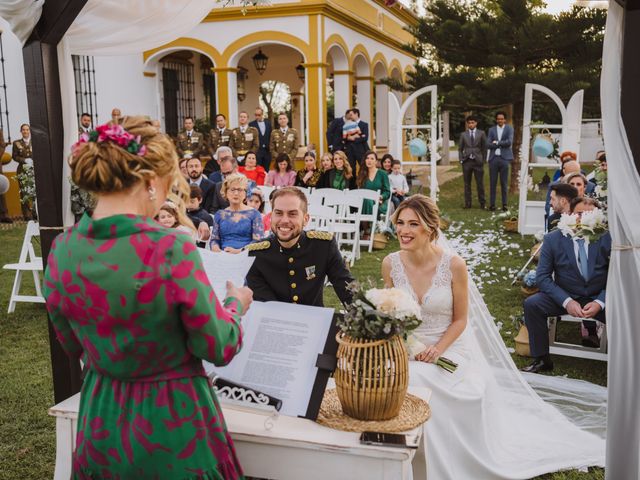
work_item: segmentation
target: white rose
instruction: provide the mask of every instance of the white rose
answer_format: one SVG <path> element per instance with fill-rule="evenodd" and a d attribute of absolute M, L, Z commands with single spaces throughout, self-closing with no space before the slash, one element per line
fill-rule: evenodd
<path fill-rule="evenodd" d="M 562 214 L 560 219 L 558 223 L 558 229 L 566 236 L 574 236 L 576 228 L 578 221 L 578 217 L 574 214 Z"/>

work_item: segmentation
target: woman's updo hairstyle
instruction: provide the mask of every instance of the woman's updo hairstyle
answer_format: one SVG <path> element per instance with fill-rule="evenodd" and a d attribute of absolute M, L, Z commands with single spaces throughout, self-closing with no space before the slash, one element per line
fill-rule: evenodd
<path fill-rule="evenodd" d="M 392 221 L 395 225 L 401 212 L 406 209 L 410 209 L 414 211 L 423 226 L 430 233 L 430 241 L 434 241 L 439 237 L 440 219 L 440 214 L 438 206 L 431 198 L 421 194 L 415 194 L 402 201 L 393 214 Z"/>
<path fill-rule="evenodd" d="M 144 150 L 144 154 L 134 154 L 113 140 L 97 141 L 81 141 L 74 146 L 74 150 L 69 162 L 71 169 L 73 182 L 81 188 L 95 194 L 115 193 L 127 190 L 139 182 L 147 180 L 154 176 L 169 179 L 174 190 L 188 197 L 188 186 L 179 171 L 176 148 L 170 138 L 159 130 L 149 118 L 140 116 L 129 116 L 122 119 L 121 126 L 130 134 L 139 138 L 139 144 Z"/>

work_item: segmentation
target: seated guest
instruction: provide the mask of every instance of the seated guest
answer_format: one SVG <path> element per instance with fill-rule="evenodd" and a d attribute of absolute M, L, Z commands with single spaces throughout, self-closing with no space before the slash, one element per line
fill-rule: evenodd
<path fill-rule="evenodd" d="M 264 185 L 266 174 L 265 169 L 261 166 L 257 164 L 257 156 L 255 152 L 250 151 L 246 153 L 243 166 L 238 167 L 238 172 L 242 174 L 252 181 L 257 185 Z"/>
<path fill-rule="evenodd" d="M 321 175 L 321 173 L 318 168 L 315 156 L 312 152 L 307 152 L 304 157 L 304 168 L 297 172 L 295 183 L 295 186 L 306 187 L 316 187 Z"/>
<path fill-rule="evenodd" d="M 550 370 L 554 367 L 549 354 L 549 336 L 547 322 L 547 317 L 569 314 L 575 317 L 605 322 L 605 297 L 611 247 L 611 237 L 608 232 L 593 242 L 563 234 L 559 229 L 545 235 L 536 274 L 536 280 L 539 292 L 526 299 L 524 303 L 525 323 L 528 329 L 531 355 L 535 360 L 524 371 L 536 373 L 540 371 Z M 598 205 L 596 200 L 588 198 L 576 198 L 571 202 L 572 213 L 580 215 L 584 212 L 592 210 Z M 589 322 L 590 335 L 592 342 L 597 342 L 594 322 Z"/>
<path fill-rule="evenodd" d="M 230 173 L 229 169 L 227 169 L 226 173 L 222 173 L 222 164 L 234 158 L 231 147 L 226 146 L 222 146 L 217 149 L 211 162 L 217 162 L 217 168 L 209 174 L 208 179 L 214 183 L 219 183 L 223 181 L 226 174 Z"/>
<path fill-rule="evenodd" d="M 569 213 L 571 201 L 579 196 L 576 188 L 568 184 L 559 182 L 561 183 L 555 183 L 550 186 L 550 205 L 553 209 L 553 214 L 548 217 L 547 226 L 547 231 L 551 231 L 555 229 L 563 213 Z"/>
<path fill-rule="evenodd" d="M 398 160 L 393 160 L 392 165 L 392 171 L 389 177 L 389 181 L 392 193 L 392 202 L 395 208 L 404 200 L 409 192 L 409 187 L 406 178 L 402 173 L 401 168 L 401 162 Z"/>
<path fill-rule="evenodd" d="M 579 172 L 574 172 L 565 176 L 562 180 L 563 182 L 573 186 L 577 189 L 579 198 L 586 195 L 590 195 L 594 192 L 595 188 L 595 184 L 588 181 L 585 175 Z"/>
<path fill-rule="evenodd" d="M 562 166 L 562 178 L 572 173 L 581 171 L 579 162 L 572 160 L 570 160 L 565 162 Z M 551 192 L 550 187 L 555 184 L 563 182 L 561 178 L 549 184 L 549 190 L 547 190 L 547 193 L 545 205 L 545 219 L 548 224 L 548 218 L 550 214 L 550 194 Z"/>
<path fill-rule="evenodd" d="M 201 207 L 202 201 L 202 192 L 200 188 L 196 186 L 191 186 L 190 199 L 186 206 L 187 216 L 195 226 L 199 226 L 205 224 L 208 231 L 213 225 L 213 217 L 205 209 Z M 198 246 L 204 248 L 205 244 L 202 240 L 208 240 L 210 235 L 207 235 L 199 239 L 197 243 Z"/>
<path fill-rule="evenodd" d="M 374 151 L 369 151 L 365 154 L 364 163 L 358 174 L 357 183 L 358 188 L 368 189 L 380 192 L 380 205 L 378 210 L 378 214 L 385 214 L 387 209 L 387 201 L 391 194 L 388 175 L 382 170 L 377 168 L 377 155 Z M 362 214 L 371 214 L 373 211 L 373 203 L 370 199 L 363 202 Z"/>
<path fill-rule="evenodd" d="M 383 155 L 383 156 L 380 162 L 381 163 L 380 168 L 384 171 L 389 175 L 392 173 L 392 168 L 393 162 L 394 160 L 392 155 L 387 153 L 387 154 Z"/>
<path fill-rule="evenodd" d="M 160 210 L 156 216 L 155 219 L 158 223 L 167 228 L 171 228 L 188 234 L 193 240 L 195 242 L 197 238 L 197 233 L 192 223 L 190 226 L 185 218 L 180 218 L 178 207 L 172 202 L 167 201 L 161 206 Z"/>
<path fill-rule="evenodd" d="M 202 190 L 203 196 L 203 208 L 208 211 L 210 211 L 213 201 L 215 186 L 215 184 L 202 175 L 202 164 L 200 158 L 194 157 L 187 160 L 186 166 L 190 184 L 197 186 Z"/>
<path fill-rule="evenodd" d="M 189 176 L 186 165 L 188 158 L 183 158 L 179 160 L 179 168 L 181 172 L 185 179 L 189 182 Z"/>
<path fill-rule="evenodd" d="M 221 195 L 229 201 L 229 207 L 215 212 L 211 240 L 212 250 L 216 252 L 223 251 L 234 253 L 238 253 L 247 245 L 262 238 L 264 234 L 264 229 L 261 214 L 255 209 L 244 204 L 247 197 L 248 179 L 242 175 L 237 173 L 227 176 L 222 185 Z"/>
<path fill-rule="evenodd" d="M 354 280 L 345 264 L 333 234 L 328 232 L 311 231 L 305 232 L 304 228 L 309 220 L 307 196 L 300 189 L 290 187 L 274 190 L 272 194 L 272 211 L 271 230 L 273 235 L 264 241 L 251 244 L 246 248 L 255 260 L 246 278 L 248 286 L 253 289 L 255 300 L 266 301 L 272 300 L 306 305 L 323 306 L 324 281 L 328 278 L 340 300 L 346 304 L 351 303 L 352 295 L 346 286 Z"/>
<path fill-rule="evenodd" d="M 247 205 L 258 210 L 262 217 L 265 234 L 270 231 L 270 213 L 265 215 L 264 210 L 265 203 L 263 193 L 259 188 L 254 188 L 251 193 L 247 201 Z"/>
<path fill-rule="evenodd" d="M 281 153 L 276 158 L 276 168 L 269 171 L 266 178 L 265 185 L 270 186 L 279 187 L 292 186 L 295 184 L 296 172 L 292 170 L 292 167 L 289 155 L 285 153 Z"/>
<path fill-rule="evenodd" d="M 229 202 L 222 194 L 222 188 L 223 182 L 221 181 L 215 184 L 214 191 L 212 195 L 211 207 L 207 210 L 214 215 L 219 210 L 229 207 Z M 220 171 L 218 172 L 221 176 L 224 179 L 230 175 L 238 172 L 238 165 L 236 159 L 232 157 L 228 157 L 223 160 L 220 165 Z M 253 180 L 248 180 L 248 193 L 250 196 L 250 193 L 256 185 Z"/>
<path fill-rule="evenodd" d="M 560 155 L 561 167 L 560 169 L 556 170 L 552 179 L 554 182 L 558 180 L 564 176 L 569 173 L 564 171 L 564 167 L 565 163 L 572 161 L 577 163 L 577 153 L 570 151 L 565 151 Z"/>
<path fill-rule="evenodd" d="M 347 156 L 343 151 L 339 150 L 334 153 L 333 158 L 332 168 L 322 174 L 317 186 L 319 188 L 332 188 L 340 190 L 348 189 L 353 175 L 353 173 Z"/>
<path fill-rule="evenodd" d="M 320 167 L 321 173 L 324 173 L 333 168 L 333 155 L 330 153 L 326 153 L 321 156 L 320 161 Z"/>

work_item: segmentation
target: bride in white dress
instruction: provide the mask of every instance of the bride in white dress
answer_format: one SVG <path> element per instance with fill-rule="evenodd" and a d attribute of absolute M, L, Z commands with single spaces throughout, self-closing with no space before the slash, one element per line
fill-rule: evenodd
<path fill-rule="evenodd" d="M 409 385 L 426 386 L 432 390 L 431 402 L 432 416 L 426 425 L 427 471 L 430 480 L 503 479 L 526 479 L 549 472 L 604 464 L 604 440 L 577 427 L 555 408 L 541 400 L 519 374 L 500 339 L 500 348 L 496 348 L 494 335 L 499 336 L 495 328 L 489 329 L 473 323 L 482 315 L 476 315 L 477 302 L 472 302 L 472 311 L 469 315 L 469 295 L 478 295 L 475 286 L 469 284 L 465 262 L 438 239 L 439 213 L 436 204 L 425 196 L 415 195 L 404 201 L 395 212 L 394 219 L 400 244 L 400 251 L 387 255 L 382 264 L 382 273 L 385 284 L 406 290 L 420 303 L 422 322 L 413 335 L 417 341 L 411 341 Z M 459 364 L 455 373 L 449 373 L 433 363 L 441 355 Z"/>

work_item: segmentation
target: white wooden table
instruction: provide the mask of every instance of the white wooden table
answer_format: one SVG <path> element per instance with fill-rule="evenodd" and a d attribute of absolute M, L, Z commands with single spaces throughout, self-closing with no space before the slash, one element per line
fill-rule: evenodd
<path fill-rule="evenodd" d="M 265 416 L 222 405 L 223 413 L 245 475 L 278 480 L 298 480 L 302 478 L 309 480 L 350 480 L 354 479 L 381 480 L 399 480 L 403 479 L 426 480 L 426 444 L 423 425 L 407 433 L 407 439 L 417 439 L 420 446 L 416 449 L 369 446 L 361 445 L 359 441 L 360 434 L 335 430 L 320 425 L 310 420 L 284 416 L 279 416 L 270 430 L 265 429 Z M 56 418 L 56 463 L 54 480 L 68 480 L 71 474 L 72 454 L 75 447 L 79 393 L 50 409 L 48 413 Z M 409 392 L 429 402 L 431 394 L 430 389 L 409 387 Z"/>

